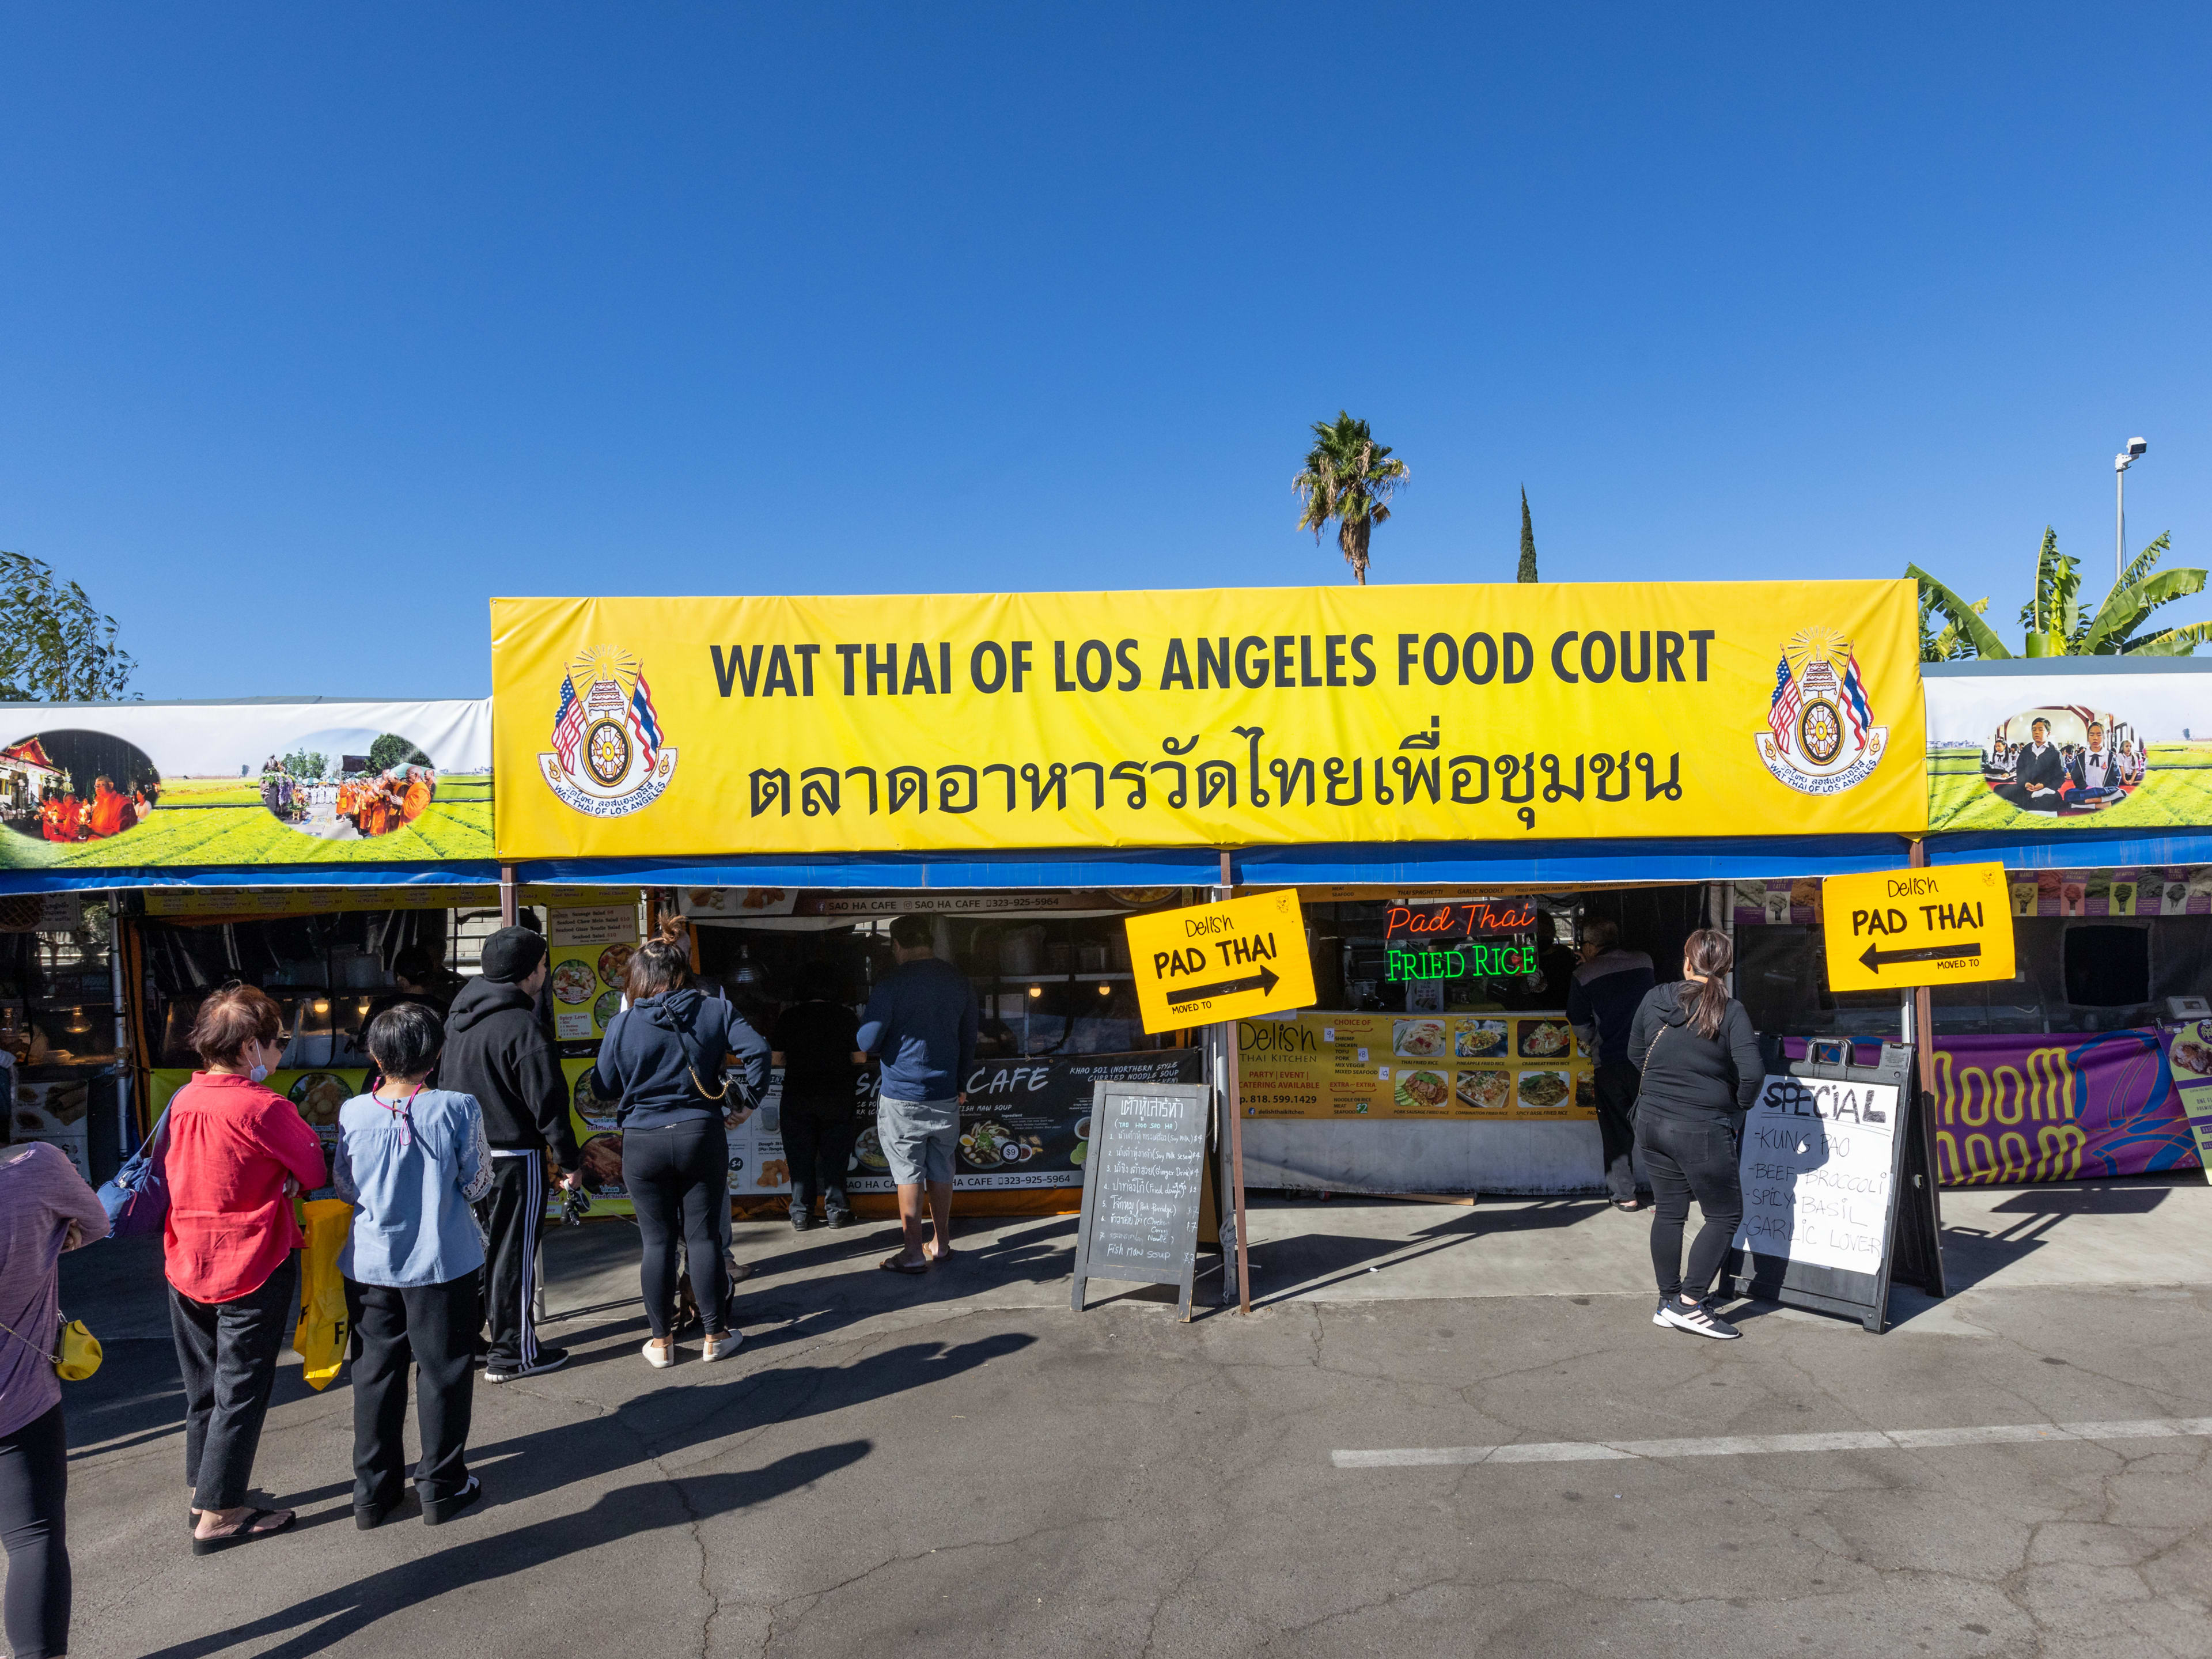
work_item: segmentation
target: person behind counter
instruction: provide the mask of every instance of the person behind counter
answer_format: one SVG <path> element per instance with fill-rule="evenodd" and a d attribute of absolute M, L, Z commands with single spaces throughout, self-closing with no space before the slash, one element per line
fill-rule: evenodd
<path fill-rule="evenodd" d="M 1583 962 L 1570 979 L 1565 1014 L 1584 1052 L 1595 1057 L 1594 1077 L 1606 1178 L 1612 1202 L 1622 1212 L 1639 1210 L 1632 1157 L 1638 1073 L 1627 1059 L 1634 1015 L 1656 982 L 1653 965 L 1648 954 L 1619 949 L 1620 927 L 1609 918 L 1599 917 L 1586 923 L 1582 945 Z"/>
<path fill-rule="evenodd" d="M 1686 944 L 1682 981 L 1651 989 L 1636 1011 L 1626 1058 L 1641 1073 L 1636 1115 L 1637 1144 L 1652 1182 L 1656 1203 L 1650 1248 L 1660 1297 L 1652 1322 L 1715 1339 L 1735 1339 L 1741 1333 L 1705 1305 L 1710 1288 L 1741 1219 L 1743 1206 L 1738 1162 L 1742 1116 L 1757 1097 L 1765 1077 L 1756 1033 L 1743 1006 L 1727 994 L 1723 979 L 1733 963 L 1733 944 L 1725 933 L 1706 928 L 1692 933 Z M 1683 1268 L 1682 1239 L 1692 1194 L 1705 1216 Z"/>
<path fill-rule="evenodd" d="M 466 1468 L 465 1450 L 472 1410 L 472 1358 L 480 1322 L 483 1239 L 470 1207 L 490 1189 L 494 1168 L 480 1109 L 473 1097 L 428 1086 L 443 1042 L 443 1026 L 430 1007 L 410 1001 L 388 1008 L 368 1027 L 368 1043 L 381 1081 L 342 1107 L 332 1184 L 357 1212 L 340 1258 L 351 1323 L 362 1346 L 350 1372 L 354 1406 L 355 1519 L 362 1531 L 381 1525 L 404 1496 L 404 1431 L 410 1362 L 416 1371 L 421 1457 L 413 1475 L 425 1525 L 441 1525 L 481 1497 L 482 1486 Z"/>
<path fill-rule="evenodd" d="M 742 1061 L 741 1097 L 750 1103 L 763 1093 L 769 1067 L 769 1048 L 726 1000 L 710 999 L 694 985 L 680 918 L 672 918 L 629 958 L 626 986 L 629 1004 L 610 1022 L 596 1061 L 595 1091 L 619 1102 L 623 1184 L 632 1202 L 641 1239 L 641 1280 L 651 1333 L 642 1354 L 655 1369 L 673 1364 L 678 1234 L 681 1232 L 703 1329 L 702 1359 L 711 1364 L 736 1352 L 743 1338 L 730 1322 L 730 1297 L 722 1236 L 729 1209 L 725 1058 L 734 1053 Z"/>
<path fill-rule="evenodd" d="M 811 967 L 802 987 L 805 999 L 785 1010 L 776 1022 L 773 1063 L 784 1068 L 780 1122 L 792 1178 L 791 1224 L 797 1231 L 811 1228 L 814 1198 L 822 1196 L 826 1225 L 842 1229 L 854 1219 L 844 1187 L 856 1136 L 855 1081 L 866 1056 L 858 1048 L 858 1024 L 850 1006 L 840 1000 L 841 975 L 828 963 Z"/>
<path fill-rule="evenodd" d="M 963 1080 L 974 1070 L 979 1026 L 978 1004 L 974 991 L 957 969 L 933 957 L 932 919 L 911 914 L 894 920 L 890 932 L 898 967 L 873 988 L 859 1034 L 858 1048 L 882 1062 L 877 1127 L 879 1145 L 896 1187 L 903 1238 L 902 1249 L 878 1263 L 885 1271 L 916 1275 L 951 1259 L 951 1211 Z M 925 1193 L 933 1224 L 932 1245 L 924 1247 L 921 1228 Z"/>
<path fill-rule="evenodd" d="M 73 1583 L 66 1546 L 67 1454 L 62 1391 L 53 1358 L 59 1338 L 58 1260 L 63 1252 L 105 1237 L 109 1227 L 100 1201 L 63 1152 L 49 1144 L 34 1142 L 0 1153 L 0 1529 L 8 1560 L 3 1622 L 9 1649 L 27 1659 L 67 1654 Z"/>
<path fill-rule="evenodd" d="M 295 1511 L 250 1507 L 246 1495 L 281 1351 L 300 1309 L 298 1249 L 305 1242 L 290 1200 L 325 1183 L 327 1173 L 319 1139 L 289 1101 L 261 1081 L 281 1062 L 286 1043 L 279 1009 L 258 988 L 233 984 L 215 991 L 202 1003 L 188 1039 L 205 1066 L 170 1099 L 166 1170 L 171 1195 L 165 1231 L 165 1273 L 170 1286 L 170 1316 L 185 1402 L 185 1473 L 193 1490 L 194 1554 L 211 1553 L 279 1533 L 294 1524 Z"/>

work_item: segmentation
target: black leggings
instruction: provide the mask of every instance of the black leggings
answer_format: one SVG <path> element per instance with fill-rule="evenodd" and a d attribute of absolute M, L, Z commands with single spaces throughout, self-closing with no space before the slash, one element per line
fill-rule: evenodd
<path fill-rule="evenodd" d="M 665 1337 L 670 1332 L 678 1278 L 677 1244 L 679 1231 L 684 1237 L 694 1293 L 708 1334 L 725 1334 L 729 1289 L 717 1209 L 727 1214 L 728 1138 L 721 1119 L 685 1121 L 669 1127 L 625 1131 L 623 1139 L 623 1181 L 634 1207 L 642 1241 L 641 1285 L 653 1336 Z"/>
<path fill-rule="evenodd" d="M 1740 1180 L 1736 1131 L 1718 1118 L 1701 1124 L 1652 1115 L 1647 1109 L 1638 1115 L 1637 1133 L 1656 1201 L 1650 1245 L 1661 1297 L 1683 1295 L 1699 1301 L 1707 1294 L 1741 1220 L 1743 1204 Z M 1704 1222 L 1691 1247 L 1686 1273 L 1682 1265 L 1682 1239 L 1692 1194 L 1703 1212 Z"/>
<path fill-rule="evenodd" d="M 65 1544 L 66 1443 L 63 1406 L 58 1402 L 41 1416 L 0 1440 L 0 1541 L 3 1540 L 8 1565 L 4 1606 L 5 1633 L 15 1659 L 42 1659 L 67 1653 L 72 1592 L 71 1572 Z"/>

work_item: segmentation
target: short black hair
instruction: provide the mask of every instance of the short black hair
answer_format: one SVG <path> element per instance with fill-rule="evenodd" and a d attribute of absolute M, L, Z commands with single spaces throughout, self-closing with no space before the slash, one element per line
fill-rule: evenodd
<path fill-rule="evenodd" d="M 908 914 L 899 916 L 892 921 L 890 930 L 891 940 L 896 946 L 907 949 L 933 945 L 933 923 L 928 915 Z"/>
<path fill-rule="evenodd" d="M 386 1076 L 412 1078 L 426 1075 L 436 1061 L 443 1046 L 443 1025 L 435 1012 L 422 1004 L 405 1001 L 387 1009 L 372 1021 L 367 1034 L 367 1046 L 376 1065 Z"/>

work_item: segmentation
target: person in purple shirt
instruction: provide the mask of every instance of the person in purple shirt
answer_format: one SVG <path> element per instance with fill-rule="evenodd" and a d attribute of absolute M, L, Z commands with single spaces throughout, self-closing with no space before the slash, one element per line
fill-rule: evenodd
<path fill-rule="evenodd" d="M 109 1225 L 100 1201 L 61 1150 L 34 1142 L 0 1151 L 0 1534 L 8 1560 L 4 1607 L 5 1633 L 16 1659 L 44 1659 L 67 1653 L 72 1579 L 65 1538 L 66 1440 L 60 1383 L 54 1361 L 59 1341 L 58 1261 L 63 1251 L 106 1237 Z"/>
<path fill-rule="evenodd" d="M 878 1117 L 878 1140 L 897 1188 L 903 1248 L 878 1264 L 886 1271 L 920 1275 L 951 1257 L 950 1221 L 959 1108 L 965 1101 L 965 1082 L 974 1068 L 979 1026 L 977 1000 L 965 976 L 933 955 L 933 924 L 927 916 L 905 915 L 895 920 L 890 931 L 898 968 L 873 988 L 858 1036 L 858 1048 L 882 1063 Z M 925 1191 L 933 1227 L 931 1248 L 923 1246 L 921 1223 Z"/>

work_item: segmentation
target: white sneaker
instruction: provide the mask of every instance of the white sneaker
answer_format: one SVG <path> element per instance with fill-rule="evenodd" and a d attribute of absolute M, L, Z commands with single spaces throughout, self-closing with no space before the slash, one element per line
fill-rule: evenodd
<path fill-rule="evenodd" d="M 675 1364 L 675 1345 L 672 1339 L 649 1339 L 642 1346 L 641 1352 L 648 1364 L 656 1369 L 665 1369 Z"/>
<path fill-rule="evenodd" d="M 1660 1318 L 1674 1328 L 1717 1340 L 1738 1339 L 1741 1334 L 1736 1328 L 1712 1314 L 1705 1305 L 1685 1306 L 1677 1300 L 1671 1300 L 1661 1305 Z"/>
<path fill-rule="evenodd" d="M 744 1343 L 742 1332 L 732 1329 L 718 1335 L 709 1334 L 702 1340 L 702 1363 L 713 1363 L 735 1353 Z"/>

